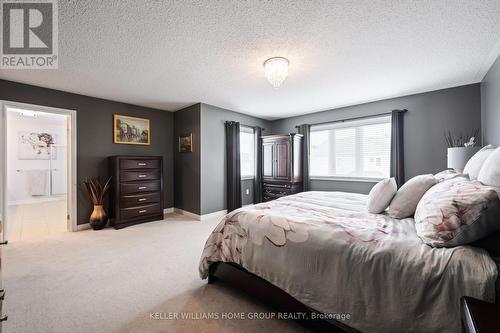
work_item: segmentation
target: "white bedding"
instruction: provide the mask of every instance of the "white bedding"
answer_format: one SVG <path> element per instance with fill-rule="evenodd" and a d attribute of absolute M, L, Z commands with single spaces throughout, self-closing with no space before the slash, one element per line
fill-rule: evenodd
<path fill-rule="evenodd" d="M 460 332 L 459 298 L 465 295 L 489 301 L 494 301 L 497 267 L 485 250 L 469 246 L 460 246 L 453 248 L 433 248 L 423 243 L 416 234 L 413 219 L 396 220 L 384 215 L 366 213 L 366 195 L 337 192 L 316 192 L 312 191 L 285 197 L 269 202 L 241 208 L 225 216 L 207 240 L 200 263 L 200 274 L 202 278 L 207 278 L 209 263 L 221 261 L 237 263 L 249 271 L 265 279 L 313 309 L 328 314 L 349 314 L 350 318 L 345 324 L 364 332 Z"/>

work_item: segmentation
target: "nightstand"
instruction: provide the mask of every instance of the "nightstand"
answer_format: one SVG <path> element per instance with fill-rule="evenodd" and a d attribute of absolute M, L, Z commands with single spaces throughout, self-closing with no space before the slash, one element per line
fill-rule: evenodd
<path fill-rule="evenodd" d="M 490 303 L 470 297 L 461 297 L 461 304 L 462 330 L 465 333 L 500 333 L 500 304 Z"/>

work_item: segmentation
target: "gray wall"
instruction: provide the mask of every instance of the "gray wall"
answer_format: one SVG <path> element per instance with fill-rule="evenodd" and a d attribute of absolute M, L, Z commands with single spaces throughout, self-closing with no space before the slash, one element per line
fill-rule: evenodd
<path fill-rule="evenodd" d="M 390 99 L 289 118 L 272 121 L 271 130 L 273 134 L 296 132 L 295 126 L 306 123 L 311 124 L 377 114 L 389 112 L 394 109 L 409 109 L 405 116 L 404 134 L 405 154 L 405 175 L 407 179 L 420 174 L 429 173 L 434 173 L 447 169 L 446 160 L 447 148 L 444 138 L 444 130 L 461 131 L 469 131 L 473 128 L 481 128 L 481 111 L 480 88 L 479 84 L 458 87 Z M 374 183 L 338 181 L 312 180 L 312 190 L 332 190 L 368 193 Z"/>
<path fill-rule="evenodd" d="M 174 113 L 174 120 L 175 124 L 174 135 L 174 175 L 175 173 L 174 184 L 175 191 L 174 196 L 174 203 L 175 207 L 200 215 L 201 213 L 201 194 L 200 190 L 201 164 L 201 128 L 200 124 L 201 108 L 201 104 L 198 103 L 189 107 L 185 108 Z M 190 134 L 191 132 L 193 136 L 193 152 L 179 153 L 178 148 L 178 136 Z"/>
<path fill-rule="evenodd" d="M 226 178 L 225 125 L 225 121 L 238 121 L 243 125 L 263 127 L 268 131 L 271 122 L 228 110 L 205 104 L 201 104 L 201 173 L 201 214 L 206 214 L 226 209 Z M 242 181 L 242 190 L 243 194 L 247 187 L 250 191 L 249 195 L 242 195 L 243 204 L 247 204 L 253 202 L 249 199 L 253 197 L 253 187 L 249 186 L 247 181 Z M 263 134 L 268 133 L 264 130 Z"/>
<path fill-rule="evenodd" d="M 169 112 L 80 95 L 23 84 L 0 80 L 0 99 L 5 100 L 75 110 L 77 111 L 77 175 L 79 188 L 78 199 L 78 224 L 87 223 L 92 208 L 81 185 L 82 180 L 88 177 L 99 176 L 104 178 L 108 176 L 108 170 L 107 157 L 114 155 L 154 155 L 163 156 L 164 162 L 164 180 L 165 190 L 164 203 L 165 207 L 173 207 L 174 202 L 173 191 L 173 114 Z M 151 120 L 151 145 L 147 146 L 117 144 L 113 143 L 113 113 L 147 118 Z"/>
<path fill-rule="evenodd" d="M 489 144 L 500 145 L 500 56 L 499 56 L 484 78 L 481 84 L 481 100 L 482 112 L 483 134 L 484 143 Z"/>

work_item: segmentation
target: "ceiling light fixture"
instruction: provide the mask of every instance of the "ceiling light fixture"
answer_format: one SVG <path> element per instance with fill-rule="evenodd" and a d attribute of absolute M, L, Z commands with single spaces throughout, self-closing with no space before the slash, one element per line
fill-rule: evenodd
<path fill-rule="evenodd" d="M 274 57 L 267 59 L 264 63 L 264 67 L 265 75 L 267 79 L 274 88 L 279 88 L 288 76 L 289 60 L 283 57 Z"/>

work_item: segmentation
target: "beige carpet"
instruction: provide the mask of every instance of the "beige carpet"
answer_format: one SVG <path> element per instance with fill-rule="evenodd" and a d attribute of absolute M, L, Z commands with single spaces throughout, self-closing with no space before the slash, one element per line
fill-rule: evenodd
<path fill-rule="evenodd" d="M 10 318 L 4 324 L 4 332 L 11 333 L 36 332 L 72 332 L 283 332 L 303 332 L 304 328 L 294 322 L 277 320 L 231 320 L 223 319 L 215 320 L 203 319 L 203 315 L 218 313 L 218 317 L 239 312 L 271 312 L 271 309 L 239 292 L 218 284 L 207 285 L 206 281 L 199 278 L 197 268 L 201 250 L 208 235 L 216 224 L 216 220 L 199 222 L 190 220 L 178 215 L 170 215 L 166 220 L 139 225 L 119 230 L 86 231 L 53 235 L 42 239 L 14 242 L 5 247 L 2 260 L 3 279 L 7 292 L 4 311 Z M 168 313 L 187 314 L 201 319 L 167 319 Z M 157 313 L 162 319 L 151 319 L 151 313 Z"/>

